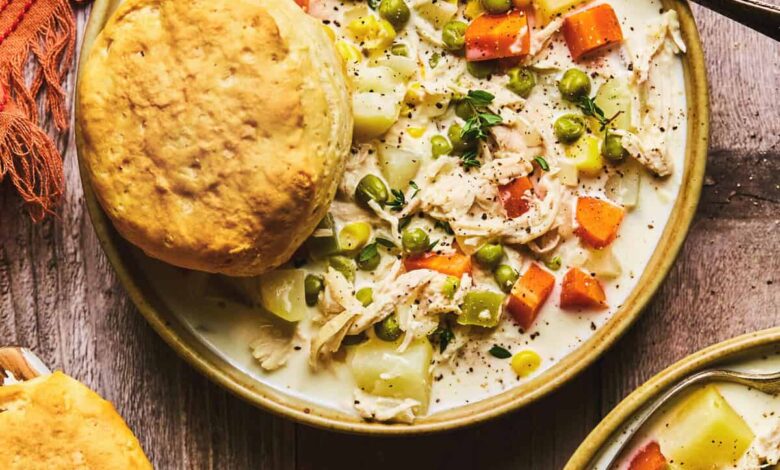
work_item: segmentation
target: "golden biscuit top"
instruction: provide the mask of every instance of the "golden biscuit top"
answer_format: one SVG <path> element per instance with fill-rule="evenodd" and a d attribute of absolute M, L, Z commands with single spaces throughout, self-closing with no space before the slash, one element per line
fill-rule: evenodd
<path fill-rule="evenodd" d="M 0 386 L 0 468 L 7 470 L 99 470 L 110 469 L 121 470 L 152 469 L 138 441 L 111 404 L 77 381 L 59 372 L 12 385 Z"/>
<path fill-rule="evenodd" d="M 313 230 L 333 198 L 351 140 L 352 120 L 347 89 L 340 62 L 321 25 L 291 1 L 249 0 L 128 0 L 120 7 L 99 36 L 82 71 L 78 112 L 82 139 L 81 152 L 98 199 L 120 233 L 151 256 L 181 267 L 240 276 L 259 274 L 285 262 Z"/>

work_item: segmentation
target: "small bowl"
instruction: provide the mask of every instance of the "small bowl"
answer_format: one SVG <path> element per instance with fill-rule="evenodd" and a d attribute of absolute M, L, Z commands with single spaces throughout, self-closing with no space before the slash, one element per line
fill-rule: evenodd
<path fill-rule="evenodd" d="M 749 356 L 771 347 L 780 348 L 780 326 L 736 337 L 709 347 L 684 358 L 653 377 L 627 397 L 605 417 L 578 448 L 565 466 L 563 470 L 597 469 L 601 459 L 607 457 L 606 452 L 614 437 L 618 436 L 637 413 L 670 387 L 698 371 L 733 361 L 741 357 Z"/>

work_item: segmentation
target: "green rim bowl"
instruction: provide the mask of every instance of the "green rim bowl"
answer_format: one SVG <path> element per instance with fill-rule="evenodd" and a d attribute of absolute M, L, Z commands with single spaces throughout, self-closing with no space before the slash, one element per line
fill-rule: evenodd
<path fill-rule="evenodd" d="M 686 357 L 658 374 L 629 395 L 603 419 L 578 448 L 564 468 L 564 470 L 575 470 L 595 468 L 591 466 L 604 448 L 639 410 L 648 405 L 665 390 L 696 372 L 758 349 L 780 344 L 780 327 L 747 334 L 716 344 Z"/>
<path fill-rule="evenodd" d="M 708 145 L 709 114 L 708 89 L 704 58 L 698 33 L 689 5 L 684 0 L 665 0 L 664 5 L 678 10 L 683 35 L 689 48 L 683 59 L 688 110 L 688 131 L 684 172 L 679 194 L 659 243 L 638 283 L 620 310 L 585 343 L 539 377 L 489 399 L 418 419 L 412 426 L 366 422 L 355 416 L 330 409 L 287 395 L 257 381 L 230 364 L 196 338 L 164 304 L 148 284 L 132 254 L 129 245 L 115 230 L 97 201 L 81 159 L 80 168 L 87 208 L 102 246 L 131 299 L 150 324 L 177 353 L 210 379 L 251 403 L 277 414 L 308 425 L 346 432 L 373 434 L 418 434 L 449 430 L 482 422 L 525 406 L 548 394 L 570 380 L 593 362 L 617 340 L 637 318 L 669 271 L 682 245 L 695 212 L 702 188 Z M 97 0 L 94 4 L 84 40 L 81 56 L 83 60 L 110 15 L 119 4 L 120 0 Z M 78 149 L 83 145 L 77 117 L 76 135 Z"/>

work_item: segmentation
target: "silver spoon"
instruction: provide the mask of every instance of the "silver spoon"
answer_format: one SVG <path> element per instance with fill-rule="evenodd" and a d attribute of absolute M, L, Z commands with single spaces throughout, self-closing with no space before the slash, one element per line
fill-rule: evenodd
<path fill-rule="evenodd" d="M 656 400 L 653 405 L 644 411 L 641 417 L 632 422 L 630 426 L 621 434 L 622 441 L 611 459 L 605 468 L 612 469 L 619 460 L 624 449 L 638 431 L 652 416 L 656 411 L 683 390 L 695 384 L 715 381 L 735 383 L 746 386 L 764 393 L 773 395 L 780 394 L 780 372 L 769 374 L 757 374 L 719 369 L 712 369 L 700 372 L 689 377 L 670 389 Z"/>
<path fill-rule="evenodd" d="M 721 14 L 772 38 L 777 41 L 780 41 L 780 6 L 769 4 L 765 2 L 757 0 L 692 0 L 696 3 Z"/>

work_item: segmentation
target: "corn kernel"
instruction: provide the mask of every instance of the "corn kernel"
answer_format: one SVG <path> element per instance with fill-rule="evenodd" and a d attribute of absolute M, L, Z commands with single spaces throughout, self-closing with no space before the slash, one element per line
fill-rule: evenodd
<path fill-rule="evenodd" d="M 511 366 L 515 373 L 520 377 L 527 377 L 536 371 L 541 364 L 541 357 L 535 352 L 531 350 L 525 350 L 517 353 L 512 357 Z"/>
<path fill-rule="evenodd" d="M 423 136 L 427 128 L 423 127 L 407 127 L 407 132 L 411 137 L 415 138 L 419 138 Z"/>

